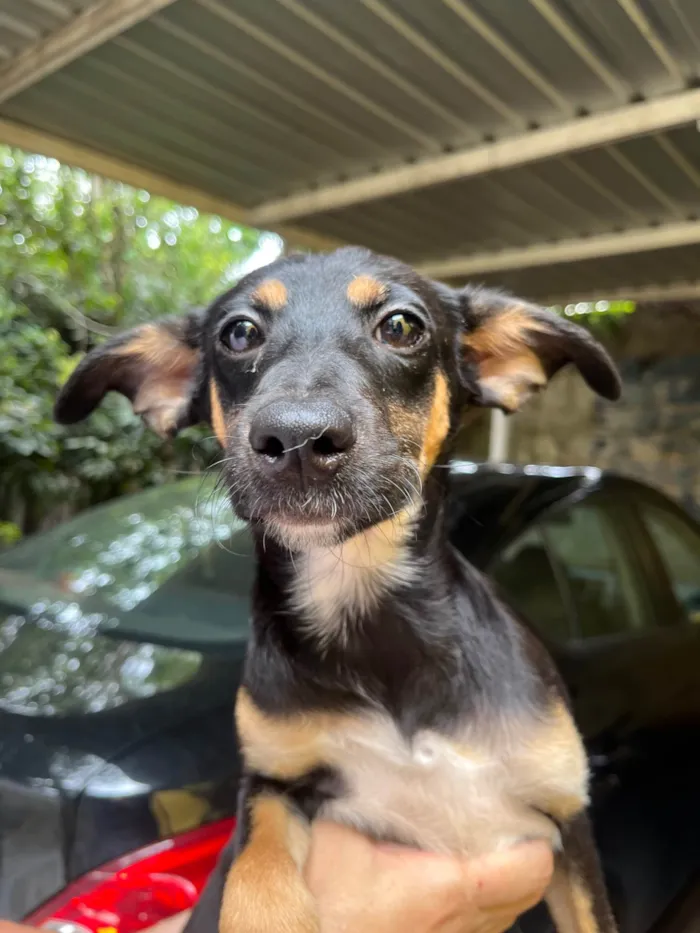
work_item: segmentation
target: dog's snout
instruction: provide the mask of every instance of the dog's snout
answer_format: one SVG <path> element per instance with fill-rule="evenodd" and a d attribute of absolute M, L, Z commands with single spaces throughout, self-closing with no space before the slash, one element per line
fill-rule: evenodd
<path fill-rule="evenodd" d="M 291 469 L 316 478 L 331 477 L 355 442 L 353 422 L 349 414 L 341 407 L 330 401 L 280 400 L 266 406 L 254 416 L 250 426 L 249 439 L 251 446 L 267 470 L 277 473 Z"/>

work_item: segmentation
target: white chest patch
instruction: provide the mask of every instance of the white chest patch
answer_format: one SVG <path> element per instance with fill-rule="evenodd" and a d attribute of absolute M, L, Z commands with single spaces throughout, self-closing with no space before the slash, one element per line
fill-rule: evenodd
<path fill-rule="evenodd" d="M 300 555 L 296 562 L 297 571 L 293 595 L 293 604 L 307 628 L 322 644 L 334 639 L 344 640 L 350 624 L 360 624 L 385 592 L 394 586 L 405 583 L 415 575 L 404 544 L 412 515 L 407 512 L 375 526 L 335 547 L 313 548 Z"/>
<path fill-rule="evenodd" d="M 568 711 L 558 701 L 546 709 L 520 716 L 518 721 L 490 718 L 455 728 L 449 735 L 426 729 L 406 739 L 388 714 L 380 711 L 350 713 L 317 711 L 270 718 L 256 707 L 243 687 L 238 695 L 236 720 L 248 768 L 281 780 L 293 780 L 320 767 L 329 767 L 342 778 L 342 796 L 328 803 L 321 814 L 385 838 L 401 840 L 429 850 L 474 853 L 491 851 L 525 837 L 543 837 L 557 843 L 557 829 L 545 813 L 557 820 L 567 820 L 581 810 L 587 802 L 587 762 L 581 741 Z"/>
<path fill-rule="evenodd" d="M 572 722 L 543 723 L 536 729 L 514 730 L 485 742 L 476 742 L 466 731 L 461 742 L 430 731 L 418 733 L 409 744 L 388 717 L 371 717 L 325 737 L 325 759 L 342 774 L 348 794 L 326 806 L 323 815 L 382 836 L 412 843 L 428 850 L 477 854 L 496 850 L 526 838 L 544 838 L 557 845 L 560 837 L 555 825 L 542 811 L 564 818 L 584 807 L 587 799 L 587 770 L 585 756 Z"/>

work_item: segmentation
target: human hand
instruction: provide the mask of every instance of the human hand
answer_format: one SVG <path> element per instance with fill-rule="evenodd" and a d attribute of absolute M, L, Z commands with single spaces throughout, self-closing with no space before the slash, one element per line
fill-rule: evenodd
<path fill-rule="evenodd" d="M 321 933 L 438 933 L 502 933 L 514 923 L 518 916 L 540 901 L 553 875 L 553 855 L 545 842 L 532 842 L 480 858 L 462 858 L 430 854 L 407 848 L 373 843 L 356 831 L 335 824 L 319 822 L 313 828 L 311 847 L 305 870 L 306 881 L 318 904 Z"/>

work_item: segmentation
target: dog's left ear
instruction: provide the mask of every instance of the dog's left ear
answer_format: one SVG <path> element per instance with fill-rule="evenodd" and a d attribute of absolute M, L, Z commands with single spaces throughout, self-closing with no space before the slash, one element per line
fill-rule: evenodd
<path fill-rule="evenodd" d="M 140 415 L 146 424 L 162 437 L 171 436 L 181 429 L 208 418 L 207 400 L 203 391 L 203 373 L 201 335 L 204 310 L 195 310 L 180 317 L 169 318 L 143 325 L 116 337 L 89 352 L 76 368 L 60 392 L 54 407 L 54 416 L 59 423 L 70 424 L 83 420 L 98 406 L 108 391 L 117 391 L 131 400 L 134 412 Z"/>
<path fill-rule="evenodd" d="M 613 362 L 601 344 L 592 337 L 588 331 L 550 311 L 501 293 L 480 288 L 468 287 L 456 293 L 463 325 L 458 340 L 457 350 L 462 381 L 469 393 L 471 404 L 500 408 L 509 413 L 517 411 L 531 395 L 543 388 L 560 369 L 568 364 L 573 364 L 593 391 L 610 400 L 618 399 L 621 389 L 620 378 Z"/>

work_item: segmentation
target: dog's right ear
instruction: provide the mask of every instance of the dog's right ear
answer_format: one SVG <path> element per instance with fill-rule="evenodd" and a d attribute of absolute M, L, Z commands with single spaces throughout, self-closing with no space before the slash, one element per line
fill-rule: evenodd
<path fill-rule="evenodd" d="M 452 301 L 457 304 L 461 319 L 457 342 L 457 354 L 462 384 L 469 391 L 469 404 L 499 408 L 509 413 L 519 410 L 534 393 L 544 388 L 559 370 L 568 365 L 576 367 L 587 384 L 595 392 L 608 400 L 617 400 L 621 390 L 620 378 L 614 363 L 602 345 L 585 329 L 551 311 L 507 294 L 480 287 L 467 286 L 451 293 Z"/>
<path fill-rule="evenodd" d="M 203 382 L 202 325 L 205 312 L 199 309 L 177 318 L 169 318 L 143 325 L 112 339 L 88 353 L 76 368 L 60 392 L 54 410 L 55 419 L 61 424 L 71 424 L 86 418 L 99 404 L 107 392 L 116 390 L 131 401 L 134 412 L 140 415 L 148 426 L 162 436 L 171 436 L 183 428 L 205 419 L 209 415 L 200 399 Z"/>

